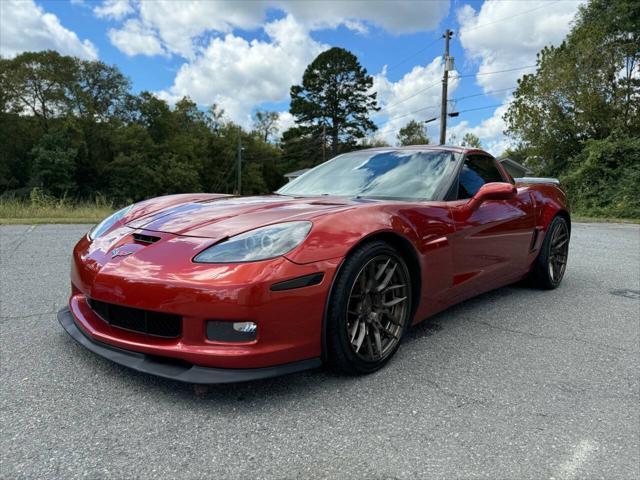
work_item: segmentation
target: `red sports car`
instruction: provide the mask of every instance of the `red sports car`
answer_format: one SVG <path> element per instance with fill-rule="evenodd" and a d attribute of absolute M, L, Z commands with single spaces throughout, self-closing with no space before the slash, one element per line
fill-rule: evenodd
<path fill-rule="evenodd" d="M 192 383 L 221 383 L 263 378 L 315 367 L 325 363 L 350 374 L 372 373 L 391 359 L 408 327 L 471 296 L 529 277 L 536 286 L 548 289 L 558 287 L 565 272 L 570 234 L 570 219 L 566 196 L 553 179 L 512 179 L 494 158 L 482 150 L 447 147 L 421 146 L 362 150 L 344 154 L 314 168 L 269 196 L 244 197 L 213 194 L 170 195 L 141 202 L 120 210 L 96 226 L 76 244 L 73 254 L 69 305 L 58 313 L 59 322 L 75 340 L 99 355 L 139 371 Z"/>

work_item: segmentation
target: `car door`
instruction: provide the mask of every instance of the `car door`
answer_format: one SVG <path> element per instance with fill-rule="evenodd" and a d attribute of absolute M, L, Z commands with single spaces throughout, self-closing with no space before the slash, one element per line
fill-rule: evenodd
<path fill-rule="evenodd" d="M 511 182 L 492 156 L 480 154 L 471 154 L 466 156 L 459 171 L 457 191 L 450 202 L 454 217 L 456 232 L 452 237 L 453 297 L 458 301 L 516 280 L 524 274 L 528 268 L 530 248 L 534 230 L 534 215 L 531 197 L 525 189 L 519 191 L 513 198 L 506 200 L 489 200 L 472 209 L 468 209 L 468 202 L 486 182 Z"/>

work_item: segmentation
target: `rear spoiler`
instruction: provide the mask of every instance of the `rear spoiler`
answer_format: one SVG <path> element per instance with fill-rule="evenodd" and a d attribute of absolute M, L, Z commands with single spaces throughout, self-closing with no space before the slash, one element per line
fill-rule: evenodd
<path fill-rule="evenodd" d="M 516 183 L 539 184 L 549 184 L 560 185 L 560 181 L 556 178 L 534 177 L 522 177 L 518 178 L 513 178 Z"/>

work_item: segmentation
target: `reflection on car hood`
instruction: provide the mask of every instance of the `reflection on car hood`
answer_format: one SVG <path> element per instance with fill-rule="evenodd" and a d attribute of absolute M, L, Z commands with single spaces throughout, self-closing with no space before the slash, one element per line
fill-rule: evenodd
<path fill-rule="evenodd" d="M 275 195 L 271 196 L 237 197 L 224 197 L 198 201 L 190 201 L 158 210 L 128 222 L 127 227 L 184 235 L 219 239 L 230 236 L 265 225 L 286 221 L 305 220 L 336 211 L 355 207 L 360 204 L 369 202 L 332 197 L 294 198 Z"/>

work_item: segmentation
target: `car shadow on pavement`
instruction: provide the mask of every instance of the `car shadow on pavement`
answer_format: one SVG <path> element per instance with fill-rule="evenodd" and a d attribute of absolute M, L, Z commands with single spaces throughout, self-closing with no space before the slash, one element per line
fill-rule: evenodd
<path fill-rule="evenodd" d="M 483 307 L 491 304 L 495 302 L 511 302 L 521 300 L 541 293 L 542 291 L 531 287 L 524 280 L 504 287 L 481 294 L 454 305 L 424 320 L 418 324 L 410 328 L 403 339 L 403 343 L 410 343 L 416 340 L 434 335 L 445 328 L 449 328 L 469 321 L 470 317 L 475 319 L 481 311 Z"/>
<path fill-rule="evenodd" d="M 195 403 L 204 400 L 215 399 L 220 406 L 227 404 L 237 408 L 239 401 L 267 401 L 271 402 L 275 399 L 286 400 L 290 397 L 298 397 L 303 390 L 306 395 L 316 389 L 327 389 L 329 385 L 339 385 L 349 381 L 353 381 L 353 377 L 342 376 L 331 372 L 323 367 L 279 377 L 239 383 L 200 385 L 180 382 L 143 373 L 121 366 L 88 351 L 78 344 L 65 333 L 61 331 L 60 340 L 67 355 L 79 357 L 79 363 L 83 364 L 82 371 L 76 373 L 78 381 L 107 383 L 112 384 L 116 382 L 121 384 L 119 390 L 145 392 L 154 396 L 165 396 L 173 402 L 177 400 Z"/>

